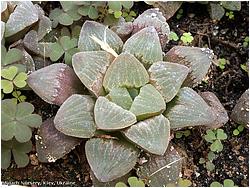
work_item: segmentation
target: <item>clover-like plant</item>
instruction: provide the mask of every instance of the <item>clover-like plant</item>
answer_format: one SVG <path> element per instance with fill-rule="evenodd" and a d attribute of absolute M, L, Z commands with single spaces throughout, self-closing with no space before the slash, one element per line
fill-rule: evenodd
<path fill-rule="evenodd" d="M 16 104 L 16 101 L 11 99 L 6 99 L 1 101 L 2 110 L 1 111 L 1 139 L 4 141 L 8 141 L 13 139 L 14 137 L 18 142 L 22 143 L 27 142 L 31 139 L 32 133 L 31 127 L 32 128 L 37 128 L 41 125 L 42 121 L 41 117 L 37 114 L 32 114 L 34 110 L 34 106 L 31 104 L 27 102 L 23 102 Z"/>
<path fill-rule="evenodd" d="M 137 174 L 148 186 L 164 186 L 177 184 L 183 159 L 170 142 L 170 129 L 181 128 L 189 126 L 210 125 L 217 119 L 211 107 L 190 87 L 198 84 L 206 74 L 209 68 L 213 54 L 211 50 L 200 48 L 181 46 L 173 47 L 164 57 L 159 36 L 153 24 L 147 23 L 142 29 L 142 26 L 124 43 L 116 33 L 99 23 L 92 21 L 86 21 L 82 27 L 78 44 L 79 52 L 73 55 L 72 60 L 73 71 L 69 66 L 62 64 L 54 64 L 36 71 L 29 75 L 28 84 L 38 95 L 50 103 L 61 105 L 55 117 L 43 123 L 37 135 L 38 157 L 41 162 L 54 162 L 72 149 L 84 139 L 89 139 L 85 145 L 85 153 L 95 180 L 104 183 L 111 182 L 129 173 L 138 161 L 139 154 L 143 151 L 148 153 L 149 158 L 137 168 Z M 85 91 L 83 96 L 79 82 L 83 83 L 89 92 Z"/>
<path fill-rule="evenodd" d="M 223 149 L 223 143 L 222 145 L 221 140 L 223 140 L 227 139 L 227 135 L 224 131 L 223 129 L 219 129 L 215 130 L 208 130 L 206 131 L 206 135 L 204 137 L 207 142 L 211 143 L 210 147 L 211 151 L 217 152 L 221 152 Z"/>
<path fill-rule="evenodd" d="M 4 94 L 5 93 L 11 93 L 15 87 L 17 88 L 21 88 L 25 87 L 27 83 L 26 84 L 27 77 L 28 77 L 26 73 L 22 72 L 18 73 L 18 68 L 15 66 L 11 66 L 7 68 L 1 70 L 1 86 Z"/>

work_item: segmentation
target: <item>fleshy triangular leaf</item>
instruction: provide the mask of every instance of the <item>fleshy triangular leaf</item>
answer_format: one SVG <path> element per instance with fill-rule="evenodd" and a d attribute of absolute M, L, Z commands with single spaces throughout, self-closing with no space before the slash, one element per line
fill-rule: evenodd
<path fill-rule="evenodd" d="M 124 131 L 123 132 L 127 138 L 147 151 L 151 153 L 159 155 L 163 155 L 167 149 L 170 137 L 170 124 L 167 118 L 166 118 L 162 115 L 161 115 L 142 121 L 141 121 L 133 125 Z"/>
<path fill-rule="evenodd" d="M 23 2 L 19 2 L 13 13 L 10 16 L 6 24 L 5 37 L 9 37 L 15 34 L 29 26 L 38 21 L 38 12 L 37 10 L 31 1 L 25 1 Z"/>
<path fill-rule="evenodd" d="M 139 88 L 149 82 L 149 76 L 146 70 L 140 62 L 132 55 L 128 53 L 122 53 L 114 60 L 108 69 L 105 75 L 103 83 L 104 88 L 108 91 L 109 91 L 113 88 L 117 87 L 138 88 Z"/>
<path fill-rule="evenodd" d="M 123 47 L 123 52 L 127 52 L 134 55 L 137 58 L 147 67 L 155 62 L 164 60 L 163 59 L 162 52 L 162 50 L 159 38 L 157 32 L 153 26 L 151 26 L 141 30 L 137 33 L 131 36 L 125 43 Z"/>
<path fill-rule="evenodd" d="M 55 117 L 54 122 L 56 129 L 60 131 L 66 135 L 71 136 L 82 138 L 89 138 L 93 136 L 96 129 L 94 121 L 93 113 L 94 107 L 94 100 L 90 97 L 91 96 L 74 94 L 75 95 L 70 96 L 62 105 L 59 109 Z"/>
<path fill-rule="evenodd" d="M 156 30 L 158 34 L 162 47 L 164 48 L 169 39 L 170 29 L 165 17 L 163 16 L 162 12 L 158 11 L 160 10 L 156 8 L 152 8 L 145 11 L 140 15 L 133 21 L 133 32 L 132 34 L 136 33 L 142 29 L 149 26 L 153 26 Z"/>
<path fill-rule="evenodd" d="M 127 110 L 129 110 L 131 106 L 133 101 L 127 89 L 125 88 L 113 88 L 110 92 L 108 96 L 107 97 L 113 102 L 118 105 Z"/>
<path fill-rule="evenodd" d="M 205 125 L 213 123 L 215 119 L 215 115 L 211 109 L 207 104 L 193 89 L 186 87 L 180 89 L 179 93 L 178 93 L 175 101 L 173 101 L 174 105 L 171 107 L 172 106 L 167 107 L 167 110 L 165 114 L 167 118 L 168 118 L 170 122 L 171 128 L 181 128 L 189 126 Z"/>
<path fill-rule="evenodd" d="M 61 105 L 67 98 L 73 94 L 80 93 L 84 90 L 80 81 L 77 77 L 72 69 L 68 66 L 62 63 L 56 63 L 43 68 L 36 71 L 29 75 L 27 82 L 29 86 L 33 89 L 34 92 L 42 98 L 42 99 L 51 104 Z"/>
<path fill-rule="evenodd" d="M 174 63 L 166 62 L 160 61 L 162 62 L 157 62 L 152 65 L 151 66 L 148 71 L 150 75 L 150 81 L 156 88 L 161 94 L 165 100 L 165 102 L 167 102 L 171 101 L 178 92 L 189 71 L 189 68 L 183 65 L 178 64 Z"/>
<path fill-rule="evenodd" d="M 68 153 L 73 149 L 75 148 L 75 146 L 80 144 L 81 140 L 77 138 L 68 136 L 64 134 L 59 131 L 54 127 L 53 118 L 45 120 L 39 129 L 37 135 L 35 135 L 36 143 L 36 147 L 39 161 L 44 162 L 54 162 Z"/>
<path fill-rule="evenodd" d="M 136 122 L 136 118 L 134 114 L 127 110 L 126 110 L 105 98 L 106 97 L 99 97 L 96 102 L 94 109 L 95 121 L 98 128 L 98 129 L 107 130 L 113 130 L 122 129 L 130 126 Z"/>
<path fill-rule="evenodd" d="M 147 84 L 140 89 L 140 92 L 138 96 L 136 97 L 135 98 L 132 104 L 130 111 L 134 114 L 135 114 L 138 120 L 146 119 L 147 118 L 160 114 L 166 109 L 166 105 L 164 100 L 160 93 L 157 91 L 155 87 L 150 84 Z"/>
<path fill-rule="evenodd" d="M 99 181 L 104 182 L 108 182 L 125 175 L 136 165 L 138 152 L 135 148 L 130 145 L 121 143 L 117 140 L 111 139 L 107 139 L 95 138 L 87 141 L 85 147 L 86 156 L 89 164 L 95 176 Z"/>
<path fill-rule="evenodd" d="M 101 50 L 101 48 L 99 44 L 95 42 L 92 38 L 90 38 L 92 35 L 103 41 L 107 42 L 108 45 L 114 50 L 118 53 L 120 52 L 123 44 L 122 40 L 119 37 L 119 36 L 107 27 L 97 22 L 91 21 L 85 21 L 85 22 L 82 27 L 78 43 L 78 48 L 82 51 L 96 51 Z"/>
<path fill-rule="evenodd" d="M 148 161 L 138 168 L 137 172 L 137 176 L 138 175 L 140 179 L 146 180 L 146 184 L 150 186 L 151 187 L 166 187 L 169 185 L 177 185 L 182 166 L 182 159 L 183 159 L 179 154 L 174 148 L 174 147 L 170 145 L 166 151 L 164 156 L 151 155 Z"/>
<path fill-rule="evenodd" d="M 185 65 L 190 68 L 190 72 L 183 84 L 185 86 L 194 86 L 201 82 L 207 73 L 212 61 L 213 55 L 213 51 L 207 48 L 190 47 L 184 46 L 176 46 L 166 53 L 164 60 L 167 61 L 171 62 Z"/>
<path fill-rule="evenodd" d="M 74 70 L 76 74 L 84 85 L 92 92 L 94 93 L 96 97 L 97 97 L 104 92 L 102 84 L 104 75 L 108 67 L 113 59 L 112 55 L 104 51 L 90 51 L 88 52 L 80 52 L 73 55 L 72 59 L 72 63 Z"/>

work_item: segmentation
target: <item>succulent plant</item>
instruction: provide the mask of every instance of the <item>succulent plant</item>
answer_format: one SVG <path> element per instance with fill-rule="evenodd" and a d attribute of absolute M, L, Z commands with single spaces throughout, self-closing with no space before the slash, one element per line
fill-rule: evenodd
<path fill-rule="evenodd" d="M 69 66 L 60 63 L 51 65 L 29 74 L 28 84 L 41 98 L 50 103 L 60 105 L 58 112 L 54 118 L 44 122 L 37 135 L 38 157 L 44 162 L 53 162 L 64 155 L 80 143 L 82 139 L 88 139 L 85 145 L 86 156 L 94 176 L 100 182 L 110 182 L 127 174 L 133 169 L 138 161 L 139 154 L 144 151 L 149 153 L 149 160 L 138 168 L 137 175 L 150 186 L 163 186 L 177 184 L 183 159 L 170 143 L 170 129 L 181 128 L 189 126 L 207 125 L 211 124 L 216 120 L 216 116 L 211 108 L 197 92 L 187 86 L 197 85 L 206 74 L 211 63 L 213 54 L 210 49 L 179 46 L 173 47 L 164 57 L 159 36 L 154 25 L 147 25 L 131 36 L 124 44 L 120 37 L 113 31 L 101 24 L 93 21 L 86 21 L 82 27 L 78 44 L 79 52 L 73 55 L 72 60 L 73 71 Z M 68 143 L 67 148 L 61 149 L 62 143 Z M 88 91 L 82 89 L 80 83 L 84 84 Z"/>

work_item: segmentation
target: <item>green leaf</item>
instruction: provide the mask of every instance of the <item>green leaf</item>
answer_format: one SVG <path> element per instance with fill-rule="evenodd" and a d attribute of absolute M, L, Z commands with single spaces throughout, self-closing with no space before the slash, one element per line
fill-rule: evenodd
<path fill-rule="evenodd" d="M 89 37 L 94 36 L 96 37 L 102 41 L 105 41 L 104 39 L 106 38 L 106 42 L 112 49 L 116 51 L 116 53 L 120 53 L 123 43 L 119 36 L 110 29 L 103 25 L 97 22 L 91 21 L 85 21 L 83 25 L 81 30 L 79 39 L 78 44 L 78 48 L 82 51 L 96 51 L 101 50 L 101 48 L 99 44 L 95 42 L 92 38 Z"/>
<path fill-rule="evenodd" d="M 207 161 L 203 158 L 200 158 L 199 160 L 199 164 L 203 164 Z"/>
<path fill-rule="evenodd" d="M 166 102 L 168 102 L 172 100 L 178 92 L 183 82 L 187 76 L 189 72 L 189 68 L 183 65 L 172 63 L 160 61 L 159 62 L 153 63 L 149 69 L 148 71 L 150 76 L 150 81 L 161 94 Z"/>
<path fill-rule="evenodd" d="M 153 63 L 159 61 L 163 61 L 162 50 L 159 38 L 157 32 L 153 26 L 151 26 L 141 30 L 130 37 L 125 43 L 123 47 L 123 52 L 127 52 L 134 55 L 137 58 L 146 66 L 148 66 Z"/>
<path fill-rule="evenodd" d="M 56 129 L 60 131 L 66 135 L 75 137 L 84 138 L 90 138 L 93 136 L 96 129 L 95 125 L 93 112 L 94 106 L 94 100 L 90 97 L 91 96 L 74 94 L 75 95 L 70 96 L 61 106 L 58 111 L 55 117 L 54 122 Z"/>
<path fill-rule="evenodd" d="M 236 129 L 233 131 L 233 135 L 237 136 L 237 134 L 238 136 L 240 132 Z"/>
<path fill-rule="evenodd" d="M 136 122 L 136 118 L 134 114 L 127 110 L 126 110 L 105 98 L 100 96 L 97 100 L 94 109 L 95 121 L 98 128 L 98 129 L 105 130 L 117 130 L 125 128 L 130 126 Z"/>
<path fill-rule="evenodd" d="M 104 91 L 102 85 L 104 75 L 108 67 L 112 61 L 113 60 L 113 56 L 107 52 L 103 51 L 91 51 L 89 52 L 80 52 L 73 55 L 72 59 L 72 63 L 74 70 L 76 74 L 84 85 L 97 97 L 103 93 Z"/>
<path fill-rule="evenodd" d="M 179 154 L 174 148 L 173 146 L 169 146 L 167 151 L 165 152 L 164 156 L 152 155 L 149 156 L 148 162 L 144 163 L 144 164 L 139 166 L 138 170 L 136 172 L 140 179 L 146 180 L 145 184 L 146 184 L 151 187 L 165 187 L 171 184 L 177 185 L 179 178 L 179 174 L 181 173 L 182 163 L 182 159 L 183 159 Z"/>
<path fill-rule="evenodd" d="M 29 141 L 25 143 L 21 143 L 15 142 L 14 141 L 12 151 L 14 159 L 18 167 L 19 168 L 27 166 L 29 162 L 29 158 L 27 154 L 26 153 L 30 152 L 32 149 L 32 143 L 33 142 Z"/>
<path fill-rule="evenodd" d="M 77 46 L 77 39 L 73 38 L 71 40 L 69 36 L 64 36 L 60 38 L 59 41 L 61 45 L 61 47 L 62 47 L 64 51 L 66 51 L 73 48 Z"/>
<path fill-rule="evenodd" d="M 94 138 L 87 141 L 85 147 L 85 151 L 88 162 L 94 174 L 100 182 L 106 182 L 111 181 L 122 176 L 126 174 L 136 165 L 138 152 L 135 148 L 130 145 L 121 143 L 117 140 L 111 139 Z"/>
<path fill-rule="evenodd" d="M 25 1 L 18 3 L 18 4 L 14 10 L 13 14 L 12 12 L 6 24 L 5 29 L 5 37 L 9 37 L 14 35 L 28 27 L 38 21 L 38 12 L 36 8 L 31 1 Z"/>
<path fill-rule="evenodd" d="M 19 88 L 21 88 L 25 87 L 27 83 L 26 82 L 26 81 L 28 77 L 26 73 L 22 72 L 20 73 L 14 78 L 13 82 L 15 85 L 16 86 Z"/>
<path fill-rule="evenodd" d="M 114 11 L 120 11 L 122 8 L 122 2 L 118 1 L 108 1 L 108 4 L 109 8 L 113 10 Z"/>
<path fill-rule="evenodd" d="M 244 126 L 243 125 L 239 125 L 238 127 L 238 131 L 241 132 L 244 130 Z"/>
<path fill-rule="evenodd" d="M 3 65 L 8 65 L 14 62 L 16 62 L 22 59 L 23 58 L 23 54 L 22 51 L 16 48 L 13 48 L 9 50 L 5 56 L 3 60 L 2 58 L 3 62 Z"/>
<path fill-rule="evenodd" d="M 227 135 L 224 131 L 223 129 L 217 129 L 216 133 L 218 133 L 216 135 L 217 139 L 222 140 L 223 140 L 227 139 Z"/>
<path fill-rule="evenodd" d="M 130 186 L 131 187 L 145 187 L 145 186 L 144 182 L 136 177 L 129 177 L 128 179 L 128 183 Z"/>
<path fill-rule="evenodd" d="M 115 59 L 109 67 L 106 73 L 103 81 L 103 85 L 106 91 L 110 91 L 113 88 L 119 87 L 134 88 L 139 88 L 149 82 L 149 78 L 148 74 L 146 70 L 143 66 L 133 55 L 126 53 L 122 53 Z"/>
<path fill-rule="evenodd" d="M 1 70 L 1 77 L 5 78 L 6 79 L 12 81 L 16 75 L 18 71 L 18 68 L 15 66 L 11 66 L 7 68 Z"/>
<path fill-rule="evenodd" d="M 80 7 L 79 7 L 77 11 L 80 15 L 84 16 L 88 16 L 89 12 L 89 10 L 91 6 L 82 6 Z"/>
<path fill-rule="evenodd" d="M 206 164 L 206 169 L 209 171 L 213 171 L 215 169 L 215 165 L 210 161 L 207 161 Z"/>
<path fill-rule="evenodd" d="M 223 187 L 223 185 L 216 181 L 214 183 L 213 181 L 210 185 L 210 187 Z"/>
<path fill-rule="evenodd" d="M 174 32 L 172 31 L 171 31 L 169 36 L 169 40 L 178 41 L 179 39 L 178 35 Z"/>
<path fill-rule="evenodd" d="M 221 1 L 221 5 L 225 8 L 232 11 L 240 11 L 241 9 L 241 2 L 235 1 Z"/>
<path fill-rule="evenodd" d="M 212 161 L 216 158 L 216 155 L 213 153 L 215 152 L 210 151 L 208 154 L 208 158 L 211 162 Z"/>
<path fill-rule="evenodd" d="M 65 52 L 64 56 L 64 60 L 67 65 L 72 65 L 72 56 L 80 51 L 79 50 L 78 48 L 74 48 L 72 49 L 71 49 Z"/>
<path fill-rule="evenodd" d="M 131 106 L 133 101 L 127 89 L 125 88 L 113 88 L 110 92 L 108 96 L 107 97 L 113 102 L 118 105 L 127 110 L 129 110 Z"/>
<path fill-rule="evenodd" d="M 142 148 L 151 153 L 158 155 L 163 155 L 167 149 L 170 137 L 170 125 L 168 119 L 163 116 L 164 115 L 160 115 L 143 121 L 141 121 L 133 125 L 127 129 L 123 131 L 124 134 L 129 140 L 138 145 Z"/>
<path fill-rule="evenodd" d="M 98 12 L 96 8 L 92 6 L 90 6 L 88 14 L 89 18 L 94 19 L 94 20 L 98 18 L 99 17 Z"/>
<path fill-rule="evenodd" d="M 116 183 L 115 187 L 127 187 L 127 185 L 126 184 L 122 182 L 117 182 L 119 183 Z"/>
<path fill-rule="evenodd" d="M 230 179 L 225 179 L 223 182 L 224 187 L 235 187 L 234 182 Z"/>
<path fill-rule="evenodd" d="M 131 112 L 135 114 L 138 120 L 142 120 L 156 115 L 160 114 L 166 109 L 166 105 L 164 100 L 160 93 L 155 89 L 155 87 L 150 84 L 147 84 L 140 89 L 140 92 L 138 96 L 136 97 L 135 98 L 130 109 Z"/>
<path fill-rule="evenodd" d="M 213 151 L 216 152 L 214 151 L 221 152 L 223 150 L 223 146 L 220 140 L 216 140 L 211 144 L 210 148 L 212 152 Z"/>
<path fill-rule="evenodd" d="M 206 125 L 211 123 L 214 122 L 215 118 L 216 118 L 213 112 L 209 106 L 207 104 L 193 89 L 186 87 L 182 87 L 179 91 L 176 98 L 173 102 L 173 106 L 168 107 L 166 113 L 165 111 L 165 116 L 169 119 L 171 127 L 172 128 L 177 128 L 191 126 Z"/>
<path fill-rule="evenodd" d="M 11 160 L 11 150 L 8 145 L 9 142 L 3 141 L 1 141 L 1 167 L 2 169 L 6 169 L 10 166 Z"/>
<path fill-rule="evenodd" d="M 7 94 L 12 92 L 14 88 L 13 83 L 11 81 L 7 80 L 1 80 L 1 88 L 3 89 L 3 93 Z"/>
<path fill-rule="evenodd" d="M 190 180 L 186 179 L 184 179 L 180 178 L 178 182 L 178 187 L 188 187 L 192 185 L 192 182 Z"/>
<path fill-rule="evenodd" d="M 74 9 L 76 5 L 75 6 L 74 2 L 68 1 L 60 1 L 60 3 L 64 11 L 66 11 L 66 12 L 71 9 Z"/>
<path fill-rule="evenodd" d="M 179 131 L 175 133 L 175 137 L 177 138 L 181 138 L 183 135 L 183 133 Z"/>
<path fill-rule="evenodd" d="M 211 130 L 207 130 L 206 132 L 206 136 L 205 134 L 204 139 L 208 142 L 213 143 L 214 139 L 215 141 L 216 139 L 215 133 Z"/>
<path fill-rule="evenodd" d="M 114 14 L 115 19 L 116 18 L 120 18 L 122 15 L 122 11 L 115 11 Z"/>
<path fill-rule="evenodd" d="M 62 13 L 58 18 L 58 22 L 63 25 L 68 26 L 74 23 L 72 22 L 74 21 L 72 17 L 71 17 L 66 13 Z"/>
<path fill-rule="evenodd" d="M 64 51 L 61 45 L 57 42 L 56 43 L 52 43 L 51 46 L 51 50 L 50 57 L 51 61 L 55 62 L 55 61 L 59 60 L 59 59 L 64 53 Z"/>

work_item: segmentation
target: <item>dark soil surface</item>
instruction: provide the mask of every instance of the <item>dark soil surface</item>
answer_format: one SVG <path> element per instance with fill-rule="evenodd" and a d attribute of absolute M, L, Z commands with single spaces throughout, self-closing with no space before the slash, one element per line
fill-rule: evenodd
<path fill-rule="evenodd" d="M 213 64 L 205 82 L 197 86 L 195 90 L 199 92 L 204 91 L 209 91 L 214 92 L 230 115 L 233 108 L 241 94 L 249 87 L 249 78 L 247 73 L 239 66 L 246 63 L 248 59 L 248 48 L 242 47 L 243 40 L 249 34 L 249 6 L 248 2 L 242 2 L 242 10 L 239 12 L 234 12 L 235 20 L 230 20 L 225 16 L 218 22 L 213 22 L 210 18 L 205 5 L 194 3 L 185 3 L 181 6 L 184 12 L 182 17 L 178 21 L 174 15 L 168 22 L 172 31 L 175 31 L 179 36 L 184 32 L 191 32 L 194 37 L 193 46 L 204 47 L 208 47 L 212 49 L 217 57 L 229 60 L 230 64 L 227 64 L 224 70 Z M 248 187 L 249 183 L 248 177 L 249 171 L 249 144 L 249 133 L 247 128 L 237 136 L 233 136 L 233 131 L 238 125 L 230 119 L 228 123 L 222 127 L 226 133 L 228 137 L 223 143 L 224 148 L 213 162 L 215 165 L 215 171 L 209 172 L 202 164 L 198 164 L 201 157 L 206 158 L 209 151 L 209 145 L 202 137 L 205 132 L 203 128 L 197 128 L 191 129 L 191 135 L 180 139 L 173 139 L 174 143 L 186 151 L 187 162 L 183 169 L 183 178 L 191 180 L 192 186 L 207 187 L 214 181 L 222 183 L 224 179 L 232 179 L 236 185 Z M 30 154 L 31 163 L 25 168 L 17 168 L 13 165 L 7 170 L 2 170 L 2 182 L 8 182 L 12 184 L 24 184 L 29 182 L 31 186 L 92 186 L 89 174 L 89 168 L 83 151 L 84 143 L 63 158 L 58 160 L 54 163 L 49 164 L 39 163 L 35 154 L 35 146 Z M 58 107 L 45 103 L 37 96 L 31 92 L 27 92 L 28 101 L 35 105 L 36 112 L 40 114 L 44 120 L 55 115 Z M 139 14 L 149 7 L 142 2 L 138 2 L 135 7 Z M 170 42 L 166 48 L 166 51 L 176 44 L 176 42 Z"/>

